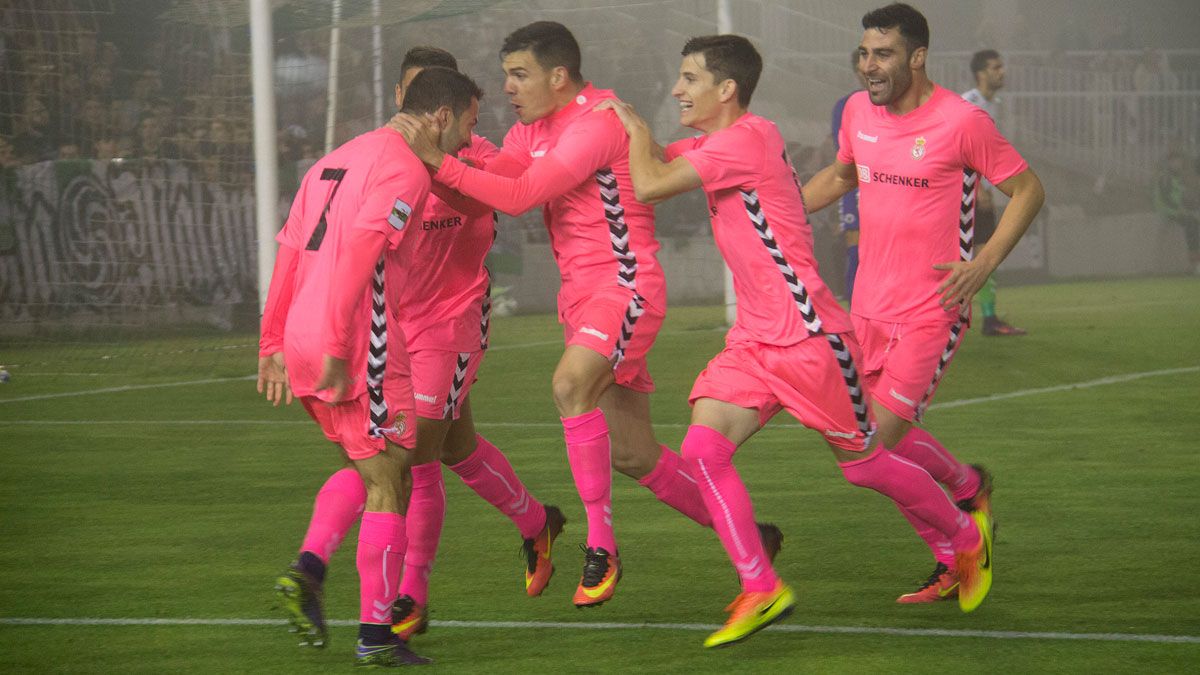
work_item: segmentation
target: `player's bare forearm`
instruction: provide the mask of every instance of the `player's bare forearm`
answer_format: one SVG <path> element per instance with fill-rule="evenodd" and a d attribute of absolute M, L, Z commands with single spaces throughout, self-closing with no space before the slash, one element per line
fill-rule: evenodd
<path fill-rule="evenodd" d="M 969 304 L 974 296 L 1014 247 L 1027 230 L 1043 204 L 1045 195 L 1041 182 L 1031 170 L 1027 170 L 997 185 L 1000 190 L 1012 198 L 997 227 L 996 231 L 985 246 L 968 262 L 951 262 L 935 265 L 935 269 L 944 270 L 950 272 L 938 287 L 943 307 Z"/>
<path fill-rule="evenodd" d="M 806 212 L 811 214 L 824 208 L 839 199 L 848 192 L 857 186 L 857 178 L 853 166 L 836 161 L 818 172 L 802 186 L 802 196 Z"/>
<path fill-rule="evenodd" d="M 633 183 L 636 199 L 644 203 L 655 204 L 673 195 L 664 193 L 662 187 L 664 170 L 667 166 L 655 154 L 654 150 L 658 145 L 651 136 L 648 128 L 643 125 L 630 135 L 630 175 Z"/>

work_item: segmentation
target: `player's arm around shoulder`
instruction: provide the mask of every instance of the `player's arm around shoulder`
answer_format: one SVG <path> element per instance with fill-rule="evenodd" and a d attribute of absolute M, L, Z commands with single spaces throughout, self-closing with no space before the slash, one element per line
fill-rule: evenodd
<path fill-rule="evenodd" d="M 832 163 L 819 171 L 802 186 L 801 192 L 806 212 L 811 214 L 822 209 L 838 200 L 844 195 L 857 187 L 857 174 L 854 165 L 845 163 L 836 158 Z"/>
<path fill-rule="evenodd" d="M 594 111 L 613 110 L 629 137 L 629 151 L 630 173 L 637 200 L 644 203 L 655 204 L 676 195 L 701 187 L 701 177 L 693 165 L 681 156 L 666 162 L 664 149 L 656 143 L 645 120 L 638 115 L 629 104 L 612 99 L 601 102 Z"/>

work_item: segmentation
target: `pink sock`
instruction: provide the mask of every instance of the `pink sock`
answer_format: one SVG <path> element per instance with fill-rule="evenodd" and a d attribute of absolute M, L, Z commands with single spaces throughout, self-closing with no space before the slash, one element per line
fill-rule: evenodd
<path fill-rule="evenodd" d="M 440 462 L 435 461 L 412 466 L 412 490 L 406 517 L 408 542 L 405 554 L 405 566 L 399 593 L 412 597 L 417 604 L 424 606 L 428 604 L 428 582 L 437 549 L 444 520 L 446 500 Z"/>
<path fill-rule="evenodd" d="M 399 514 L 384 512 L 365 512 L 362 516 L 356 561 L 360 579 L 360 622 L 371 624 L 390 624 L 392 605 L 398 594 L 399 580 L 404 559 L 404 542 L 405 519 Z"/>
<path fill-rule="evenodd" d="M 334 473 L 325 483 L 317 494 L 310 523 L 301 548 L 301 552 L 311 552 L 327 564 L 350 528 L 358 519 L 364 508 L 366 497 L 366 489 L 357 471 L 351 468 L 345 468 Z"/>
<path fill-rule="evenodd" d="M 764 592 L 773 590 L 778 582 L 778 578 L 765 553 L 755 520 L 749 494 L 731 461 L 737 446 L 714 429 L 698 425 L 690 425 L 682 445 L 682 452 L 692 474 L 698 481 L 698 487 L 707 508 L 713 515 L 713 527 L 735 567 L 745 592 Z"/>
<path fill-rule="evenodd" d="M 544 506 L 530 495 L 505 456 L 500 450 L 481 436 L 477 435 L 477 448 L 465 459 L 450 467 L 463 481 L 481 497 L 511 519 L 526 539 L 536 537 L 545 524 L 546 519 Z"/>
<path fill-rule="evenodd" d="M 569 418 L 562 418 L 569 462 L 576 487 L 584 506 L 588 524 L 587 546 L 594 548 L 602 548 L 611 554 L 616 554 L 615 534 L 612 527 L 610 442 L 607 425 L 603 412 L 598 408 L 587 413 Z"/>
<path fill-rule="evenodd" d="M 978 543 L 978 532 L 970 518 L 954 505 L 930 475 L 919 466 L 880 447 L 867 457 L 840 465 L 847 480 L 853 484 L 872 489 L 892 499 L 901 509 L 907 517 L 911 515 L 932 527 L 951 541 L 955 550 L 973 547 Z"/>
<path fill-rule="evenodd" d="M 910 523 L 918 534 L 931 550 L 936 560 L 944 564 L 950 569 L 955 569 L 955 561 L 954 548 L 952 542 L 935 528 L 904 508 L 897 504 L 897 508 Z"/>
<path fill-rule="evenodd" d="M 962 463 L 935 438 L 924 429 L 913 426 L 891 451 L 914 462 L 923 468 L 938 482 L 949 487 L 956 501 L 968 498 L 974 495 L 979 486 L 979 478 L 977 472 L 967 465 Z"/>
<path fill-rule="evenodd" d="M 661 446 L 661 455 L 655 467 L 650 473 L 638 480 L 639 484 L 649 489 L 662 502 L 670 506 L 704 527 L 712 527 L 713 522 L 695 481 L 689 473 L 686 462 L 678 455 L 665 446 Z"/>

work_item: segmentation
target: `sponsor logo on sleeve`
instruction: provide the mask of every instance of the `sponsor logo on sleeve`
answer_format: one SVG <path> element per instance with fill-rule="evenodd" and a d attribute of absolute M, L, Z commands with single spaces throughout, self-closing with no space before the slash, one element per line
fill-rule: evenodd
<path fill-rule="evenodd" d="M 396 199 L 388 219 L 388 223 L 395 229 L 399 231 L 404 229 L 412 212 L 412 207 L 401 199 Z"/>

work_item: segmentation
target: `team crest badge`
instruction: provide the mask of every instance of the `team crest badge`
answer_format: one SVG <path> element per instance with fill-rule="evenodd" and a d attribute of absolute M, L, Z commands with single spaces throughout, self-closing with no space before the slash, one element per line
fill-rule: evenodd
<path fill-rule="evenodd" d="M 914 145 L 911 150 L 911 155 L 914 160 L 921 160 L 925 154 L 926 139 L 922 136 L 915 138 Z"/>
<path fill-rule="evenodd" d="M 412 212 L 412 207 L 401 199 L 396 199 L 388 219 L 389 224 L 397 230 L 403 230 Z"/>

